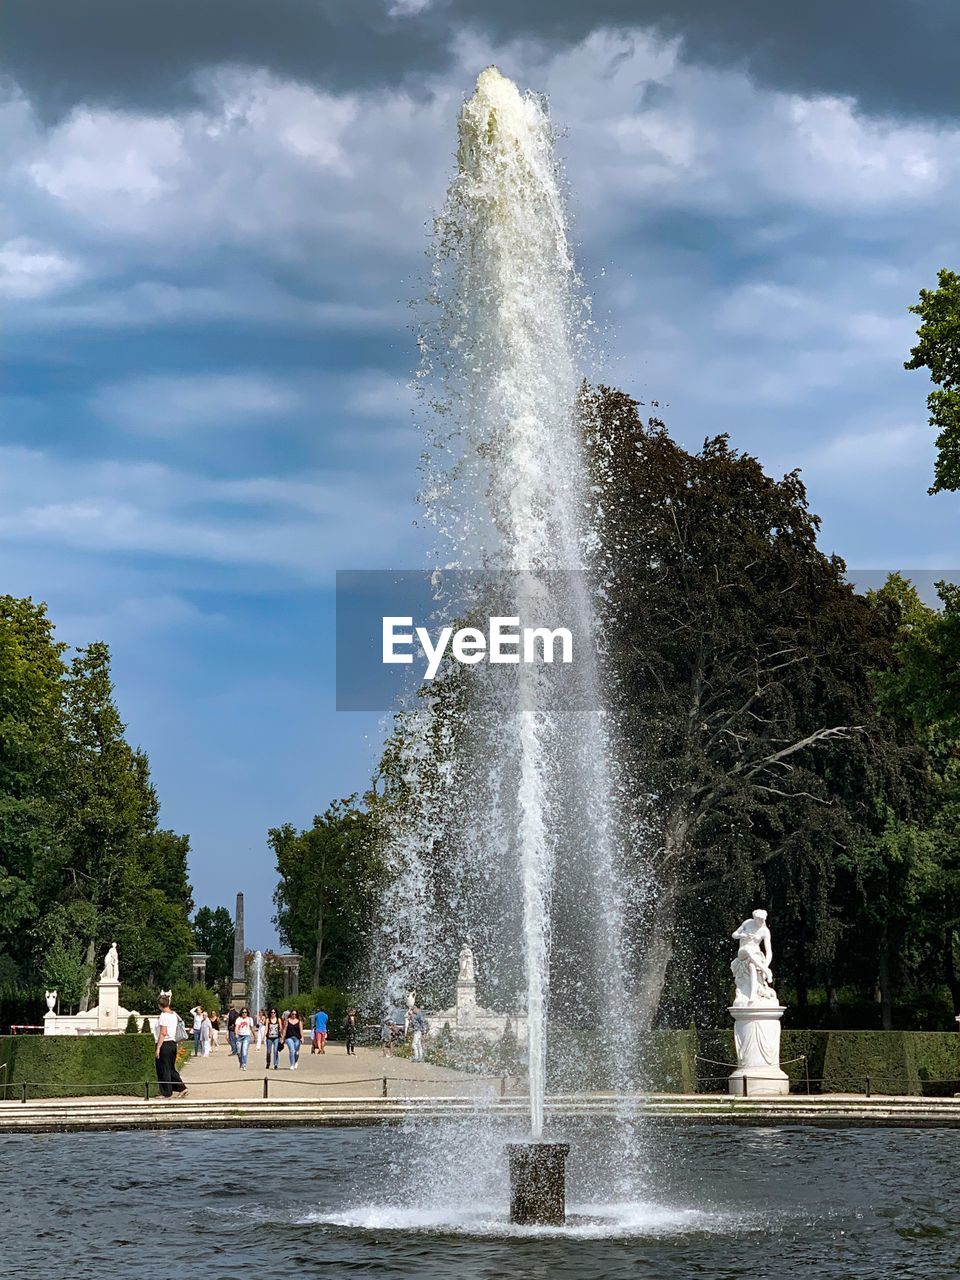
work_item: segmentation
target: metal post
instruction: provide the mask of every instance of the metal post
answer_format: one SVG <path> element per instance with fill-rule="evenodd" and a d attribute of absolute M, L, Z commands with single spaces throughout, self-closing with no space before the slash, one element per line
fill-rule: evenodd
<path fill-rule="evenodd" d="M 387 1078 L 385 1075 L 382 1079 L 382 1097 L 387 1099 L 388 1095 L 388 1085 Z"/>
<path fill-rule="evenodd" d="M 150 1081 L 144 1081 L 144 1101 L 148 1103 L 150 1096 Z"/>
<path fill-rule="evenodd" d="M 804 1059 L 804 1067 L 806 1086 L 806 1093 L 809 1095 L 811 1091 L 810 1085 L 809 1064 L 809 1059 L 805 1054 Z"/>
<path fill-rule="evenodd" d="M 747 1077 L 744 1075 L 742 1078 L 742 1096 L 746 1098 L 748 1095 L 748 1084 Z"/>
<path fill-rule="evenodd" d="M 869 1074 L 866 1078 L 865 1096 L 869 1098 L 871 1095 L 871 1080 Z"/>
<path fill-rule="evenodd" d="M 500 1096 L 502 1097 L 506 1096 L 507 1088 L 507 1080 L 506 1076 L 501 1076 L 500 1083 Z"/>
<path fill-rule="evenodd" d="M 27 1095 L 28 1085 L 26 1081 L 22 1081 L 21 1084 L 21 1102 L 25 1104 L 27 1101 Z"/>
<path fill-rule="evenodd" d="M 267 1101 L 268 1097 L 269 1077 L 265 1075 L 263 1081 L 263 1099 Z"/>

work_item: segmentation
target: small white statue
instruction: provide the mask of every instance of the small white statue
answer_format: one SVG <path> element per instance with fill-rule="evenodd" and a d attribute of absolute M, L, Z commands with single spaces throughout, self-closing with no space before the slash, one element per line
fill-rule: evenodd
<path fill-rule="evenodd" d="M 169 1001 L 172 1000 L 172 990 L 160 990 L 159 995 L 159 999 L 161 1000 L 165 999 Z"/>
<path fill-rule="evenodd" d="M 100 975 L 99 981 L 116 982 L 119 978 L 119 965 L 117 945 L 114 941 L 107 952 L 105 957 L 103 970 Z"/>
<path fill-rule="evenodd" d="M 52 991 L 45 991 L 45 999 L 48 1011 L 52 1013 L 55 1009 L 58 993 L 56 989 Z"/>
<path fill-rule="evenodd" d="M 731 966 L 736 986 L 735 1007 L 771 1004 L 777 1004 L 777 995 L 771 985 L 772 944 L 770 931 L 766 923 L 767 911 L 755 910 L 750 919 L 743 922 L 733 934 L 733 939 L 739 942 L 739 951 Z"/>
<path fill-rule="evenodd" d="M 406 1007 L 411 1010 L 416 1006 L 416 999 L 415 990 L 411 990 L 408 991 L 406 999 Z"/>
<path fill-rule="evenodd" d="M 472 949 L 469 945 L 465 944 L 461 947 L 459 958 L 459 975 L 458 979 L 460 982 L 475 983 L 475 970 L 474 955 Z"/>

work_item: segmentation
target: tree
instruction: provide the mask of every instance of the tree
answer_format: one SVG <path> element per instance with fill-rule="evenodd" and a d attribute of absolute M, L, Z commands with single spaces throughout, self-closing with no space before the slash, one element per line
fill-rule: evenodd
<path fill-rule="evenodd" d="M 26 962 L 30 951 L 30 930 L 39 910 L 35 882 L 39 867 L 61 841 L 59 792 L 64 756 L 64 738 L 61 714 L 64 645 L 53 639 L 53 627 L 44 604 L 0 595 L 0 941 L 0 945 L 20 967 Z"/>
<path fill-rule="evenodd" d="M 918 341 L 904 367 L 910 369 L 927 368 L 937 389 L 928 396 L 929 422 L 938 432 L 934 483 L 929 493 L 960 490 L 960 275 L 943 268 L 938 274 L 938 288 L 934 290 L 921 289 L 919 302 L 909 310 L 922 318 L 917 333 Z"/>
<path fill-rule="evenodd" d="M 774 897 L 781 926 L 789 919 L 789 934 L 803 940 L 803 963 L 791 966 L 797 975 L 829 966 L 835 951 L 840 914 L 830 891 L 837 877 L 838 853 L 884 825 L 874 798 L 883 793 L 890 811 L 908 815 L 921 753 L 909 732 L 878 715 L 868 671 L 888 664 L 895 626 L 889 617 L 852 591 L 839 558 L 822 555 L 816 544 L 819 521 L 807 508 L 805 489 L 797 472 L 774 481 L 751 456 L 735 452 L 723 436 L 708 440 L 696 455 L 681 449 L 658 420 L 642 423 L 636 401 L 603 388 L 584 398 L 600 537 L 597 567 L 605 584 L 605 628 L 617 679 L 609 700 L 622 708 L 620 729 L 638 797 L 635 826 L 646 832 L 657 896 L 638 920 L 639 1020 L 649 1025 L 661 1002 L 681 918 L 696 917 L 706 900 Z"/>
<path fill-rule="evenodd" d="M 235 931 L 233 919 L 226 907 L 219 906 L 214 909 L 204 906 L 197 910 L 193 923 L 193 934 L 196 950 L 207 954 L 206 975 L 208 982 L 212 984 L 232 977 Z"/>
<path fill-rule="evenodd" d="M 356 797 L 332 802 L 322 815 L 315 816 L 311 828 L 299 832 L 290 823 L 270 830 L 267 837 L 275 855 L 280 879 L 273 899 L 278 911 L 274 918 L 283 943 L 310 960 L 312 987 L 323 985 L 348 986 L 363 955 L 375 895 L 380 881 L 380 870 L 367 812 L 354 806 Z"/>

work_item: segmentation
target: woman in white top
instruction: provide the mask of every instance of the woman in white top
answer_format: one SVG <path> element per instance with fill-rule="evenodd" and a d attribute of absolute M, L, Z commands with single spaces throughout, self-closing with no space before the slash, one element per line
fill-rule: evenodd
<path fill-rule="evenodd" d="M 180 1097 L 186 1096 L 187 1090 L 176 1068 L 177 1035 L 180 1022 L 178 1015 L 171 1009 L 169 998 L 161 997 L 159 1003 L 160 1011 L 155 1031 L 157 1045 L 156 1052 L 156 1069 L 160 1092 L 164 1099 L 169 1100 L 175 1092 Z"/>
<path fill-rule="evenodd" d="M 247 1008 L 243 1007 L 235 1024 L 234 1031 L 237 1042 L 240 1071 L 246 1070 L 248 1055 L 254 1031 L 254 1023 Z"/>

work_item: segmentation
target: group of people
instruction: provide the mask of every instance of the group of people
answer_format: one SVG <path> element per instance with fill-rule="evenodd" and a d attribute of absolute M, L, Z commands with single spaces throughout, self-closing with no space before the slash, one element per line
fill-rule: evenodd
<path fill-rule="evenodd" d="M 322 1008 L 313 1014 L 307 1028 L 296 1008 L 279 1014 L 275 1007 L 263 1009 L 254 1017 L 247 1006 L 229 1011 L 226 1020 L 231 1055 L 238 1058 L 240 1071 L 246 1071 L 252 1045 L 266 1050 L 266 1069 L 279 1069 L 280 1048 L 286 1047 L 291 1071 L 297 1069 L 303 1042 L 309 1036 L 312 1053 L 325 1054 L 330 1017 Z M 172 1010 L 169 998 L 163 996 L 160 1001 L 160 1010 L 155 1029 L 157 1073 L 161 1096 L 169 1100 L 174 1094 L 181 1097 L 188 1092 L 176 1068 L 177 1045 L 189 1036 L 179 1016 Z M 216 1010 L 205 1010 L 199 1005 L 191 1009 L 194 1055 L 207 1057 L 219 1045 L 220 1015 Z M 350 1007 L 344 1019 L 346 1054 L 355 1056 L 358 1025 L 356 1008 Z"/>
<path fill-rule="evenodd" d="M 240 1070 L 246 1070 L 251 1046 L 255 1043 L 257 1049 L 266 1049 L 266 1069 L 279 1069 L 280 1048 L 285 1047 L 288 1053 L 290 1070 L 297 1070 L 303 1042 L 309 1037 L 311 1044 L 311 1053 L 325 1054 L 330 1016 L 322 1008 L 313 1014 L 307 1028 L 296 1008 L 278 1014 L 277 1008 L 261 1009 L 255 1017 L 245 1005 L 240 1011 L 230 1010 L 227 1021 L 231 1055 L 238 1057 Z M 355 1054 L 357 1023 L 356 1009 L 349 1008 L 344 1024 L 347 1055 Z"/>
<path fill-rule="evenodd" d="M 424 1062 L 424 1038 L 429 1028 L 428 1021 L 421 1008 L 416 1005 L 409 1005 L 403 1023 L 398 1023 L 393 1020 L 390 1010 L 387 1010 L 382 1021 L 380 1033 L 382 1056 L 392 1058 L 394 1043 L 410 1034 L 413 1062 Z"/>

